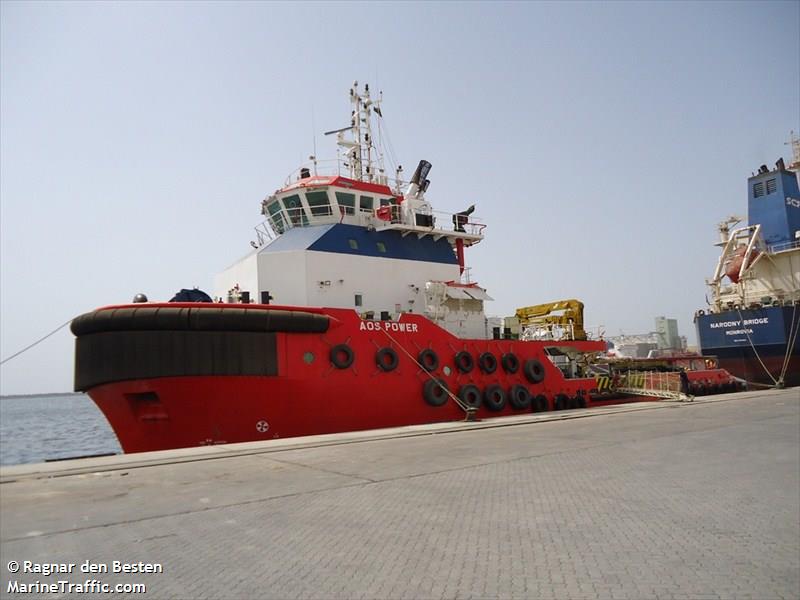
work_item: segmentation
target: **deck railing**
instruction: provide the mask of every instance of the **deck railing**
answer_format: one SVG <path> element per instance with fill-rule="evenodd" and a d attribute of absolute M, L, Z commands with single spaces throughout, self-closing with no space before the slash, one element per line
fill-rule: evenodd
<path fill-rule="evenodd" d="M 365 208 L 358 206 L 349 206 L 338 203 L 327 203 L 308 207 L 300 206 L 282 209 L 274 214 L 268 215 L 267 219 L 255 229 L 261 246 L 291 228 L 323 225 L 335 223 L 345 223 L 378 229 L 394 225 L 405 225 L 412 229 L 423 232 L 428 231 L 462 232 L 472 236 L 481 236 L 486 225 L 474 219 L 465 222 L 463 218 L 457 218 L 457 214 L 438 211 L 407 213 L 400 204 L 391 204 L 374 208 Z"/>
<path fill-rule="evenodd" d="M 332 159 L 310 161 L 301 165 L 286 177 L 284 187 L 301 182 L 313 183 L 314 178 L 322 178 L 326 179 L 338 176 L 351 178 L 352 174 L 347 161 Z M 403 186 L 408 185 L 408 182 L 387 175 L 379 171 L 371 176 L 363 172 L 361 177 L 364 182 L 379 185 L 385 185 L 397 193 L 402 193 Z"/>
<path fill-rule="evenodd" d="M 793 241 L 780 243 L 768 246 L 769 252 L 776 253 L 796 249 L 800 248 L 800 240 L 795 240 Z"/>

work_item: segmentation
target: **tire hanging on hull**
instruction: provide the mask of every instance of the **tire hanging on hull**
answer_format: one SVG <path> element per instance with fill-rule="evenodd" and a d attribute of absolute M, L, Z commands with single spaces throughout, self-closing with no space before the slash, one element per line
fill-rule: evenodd
<path fill-rule="evenodd" d="M 430 379 L 423 385 L 423 398 L 428 404 L 434 407 L 441 407 L 446 403 L 449 396 L 449 389 L 446 382 L 441 379 Z"/>

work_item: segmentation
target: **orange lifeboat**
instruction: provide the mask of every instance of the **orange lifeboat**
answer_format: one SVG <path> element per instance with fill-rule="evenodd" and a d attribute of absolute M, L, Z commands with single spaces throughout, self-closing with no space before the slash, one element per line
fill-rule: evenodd
<path fill-rule="evenodd" d="M 725 266 L 725 273 L 733 283 L 739 283 L 739 274 L 742 268 L 746 251 L 746 246 L 739 246 L 733 253 Z M 758 255 L 758 251 L 754 249 L 749 258 L 747 265 L 749 267 Z"/>

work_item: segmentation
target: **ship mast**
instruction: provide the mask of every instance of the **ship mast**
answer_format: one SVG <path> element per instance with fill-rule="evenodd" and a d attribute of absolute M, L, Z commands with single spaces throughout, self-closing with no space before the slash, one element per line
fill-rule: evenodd
<path fill-rule="evenodd" d="M 795 172 L 796 174 L 800 174 L 800 139 L 795 132 L 791 129 L 789 141 L 784 144 L 791 146 L 793 158 L 791 163 L 787 168 L 787 170 Z"/>
<path fill-rule="evenodd" d="M 371 118 L 374 111 L 380 117 L 381 93 L 378 100 L 371 100 L 369 85 L 365 84 L 363 92 L 359 92 L 359 83 L 355 81 L 350 89 L 351 111 L 351 121 L 350 126 L 325 133 L 325 136 L 336 132 L 338 145 L 345 150 L 346 161 L 344 165 L 348 168 L 350 179 L 373 183 L 386 184 L 386 179 L 384 175 L 383 157 L 373 142 Z M 352 132 L 350 139 L 346 139 L 344 134 L 348 131 Z"/>

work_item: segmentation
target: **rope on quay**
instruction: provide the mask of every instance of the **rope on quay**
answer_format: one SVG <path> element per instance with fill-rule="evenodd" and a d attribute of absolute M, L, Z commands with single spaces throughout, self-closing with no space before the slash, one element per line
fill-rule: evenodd
<path fill-rule="evenodd" d="M 20 355 L 44 341 L 68 325 L 72 322 L 73 318 L 70 319 L 42 337 L 24 348 L 0 361 L 0 365 L 2 365 L 16 357 Z"/>

